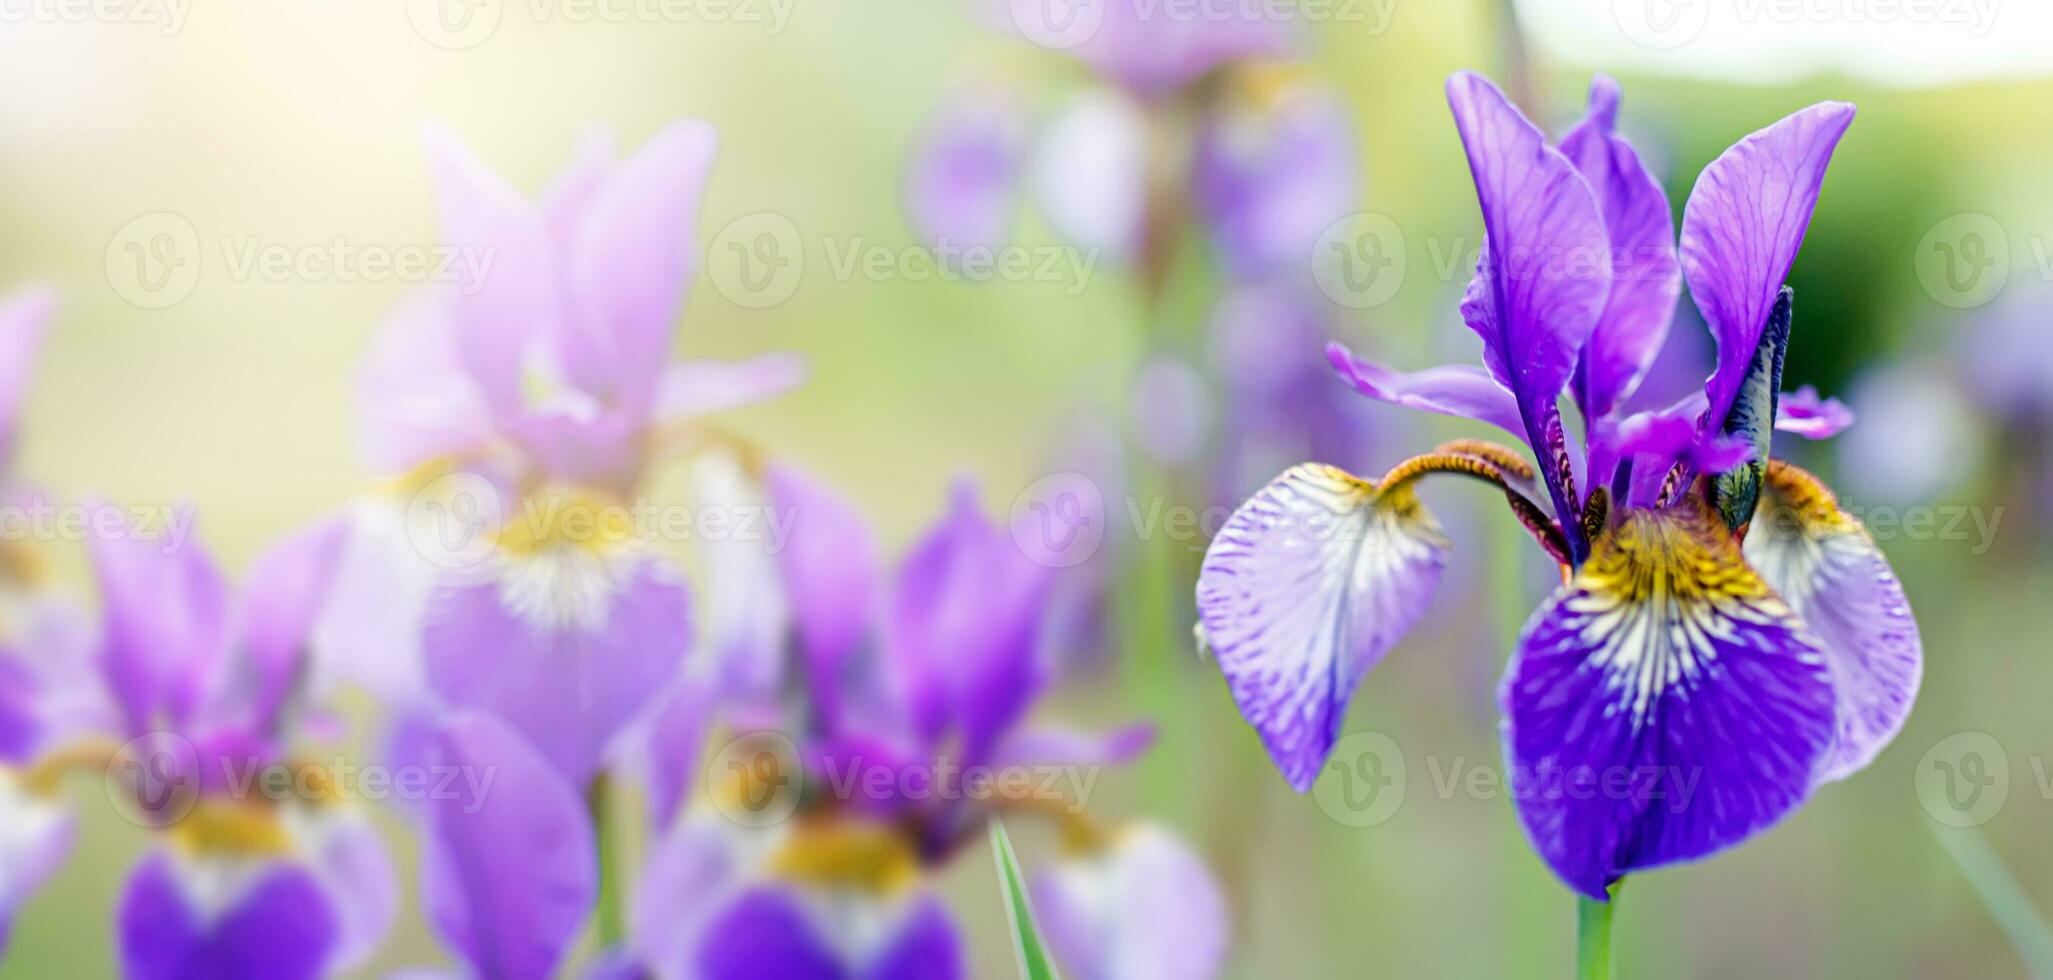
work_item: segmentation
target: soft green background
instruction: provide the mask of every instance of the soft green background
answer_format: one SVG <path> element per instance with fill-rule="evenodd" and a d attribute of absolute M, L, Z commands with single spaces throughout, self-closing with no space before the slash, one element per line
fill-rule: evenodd
<path fill-rule="evenodd" d="M 9 280 L 49 279 L 65 301 L 28 399 L 20 473 L 60 491 L 139 503 L 196 502 L 205 540 L 237 570 L 267 539 L 344 503 L 367 485 L 352 448 L 349 377 L 375 326 L 406 290 L 396 282 L 233 281 L 221 242 L 431 244 L 432 204 L 416 133 L 424 119 L 445 119 L 516 185 L 539 188 L 590 122 L 612 124 L 629 147 L 673 117 L 709 118 L 724 138 L 700 222 L 702 243 L 729 221 L 762 210 L 787 215 L 808 240 L 806 275 L 792 299 L 766 310 L 737 307 L 702 280 L 681 323 L 679 348 L 694 356 L 801 350 L 814 376 L 800 393 L 735 417 L 734 426 L 852 491 L 895 543 L 935 514 L 951 476 L 975 473 L 1000 512 L 1036 471 L 1074 405 L 1116 404 L 1139 349 L 1137 292 L 1111 267 L 1074 298 L 1063 284 L 834 280 L 822 242 L 912 244 L 899 208 L 900 167 L 925 112 L 954 87 L 979 78 L 1072 85 L 1060 59 L 980 32 L 948 2 L 799 0 L 781 34 L 751 23 L 635 24 L 536 22 L 527 3 L 508 3 L 495 36 L 471 50 L 439 50 L 414 33 L 398 0 L 201 4 L 174 37 L 142 24 L 31 25 L 46 46 L 4 98 L 52 109 L 7 115 L 0 147 L 0 266 Z M 1107 815 L 1151 813 L 1194 837 L 1231 891 L 1235 976 L 1561 976 L 1571 957 L 1572 901 L 1528 849 L 1502 797 L 1435 791 L 1434 772 L 1498 764 L 1493 682 L 1530 598 L 1491 580 L 1546 578 L 1493 509 L 1456 522 L 1481 495 L 1435 491 L 1472 562 L 1455 570 L 1430 624 L 1370 678 L 1348 727 L 1394 737 L 1410 765 L 1410 795 L 1392 820 L 1369 830 L 1342 826 L 1275 776 L 1214 675 L 1178 639 L 1129 653 L 1151 666 L 1045 707 L 1047 714 L 1105 721 L 1144 711 L 1163 721 L 1168 744 L 1093 801 Z M 1927 654 L 1926 686 L 1907 730 L 1874 766 L 1744 847 L 1701 865 L 1635 877 L 1617 919 L 1622 974 L 1641 976 L 2020 976 L 2020 960 L 1935 839 L 1912 778 L 1926 748 L 1959 730 L 1990 733 L 2009 753 L 2010 799 L 1984 834 L 2037 901 L 2053 902 L 2052 808 L 2036 765 L 2052 744 L 2048 539 L 2016 522 L 1986 555 L 1957 540 L 1886 543 L 1920 613 Z M 1626 127 L 1663 148 L 1677 209 L 1696 170 L 1733 139 L 1819 97 L 1853 100 L 1862 113 L 1839 153 L 1794 282 L 1801 298 L 1789 380 L 1838 391 L 1872 362 L 1947 345 L 1965 317 L 1930 300 L 1911 273 L 1914 248 L 1931 225 L 1961 211 L 1997 215 L 2021 253 L 2015 279 L 2039 274 L 2022 243 L 2053 224 L 2048 82 L 1898 90 L 1826 76 L 1775 89 L 1627 75 Z M 1346 319 L 1345 334 L 1414 367 L 1443 346 L 1460 280 L 1437 277 L 1424 242 L 1473 242 L 1478 219 L 1439 86 L 1457 68 L 1503 71 L 1495 7 L 1464 2 L 1401 4 L 1387 34 L 1336 27 L 1315 35 L 1313 68 L 1342 88 L 1360 128 L 1365 206 L 1393 217 L 1413 245 L 1411 273 L 1394 302 Z M 148 842 L 82 783 L 83 840 L 67 871 L 22 912 L 0 977 L 93 976 L 110 971 L 108 918 L 123 870 Z M 128 306 L 105 278 L 108 240 L 134 216 L 179 213 L 200 233 L 202 276 L 188 299 L 164 311 Z M 947 874 L 982 976 L 1010 969 L 994 873 L 980 848 Z M 1532 66 L 1550 127 L 1568 120 L 1593 68 L 1543 51 Z M 374 965 L 377 971 L 441 958 L 427 930 L 409 920 Z M 1947 503 L 1994 507 L 2008 492 L 1973 474 Z M 1358 464 L 1368 473 L 1430 443 L 1417 431 Z M 1177 278 L 1180 308 L 1200 310 L 1210 287 L 1188 270 Z M 1027 865 L 1050 854 L 1046 834 L 1016 827 Z M 78 556 L 63 554 L 59 569 L 85 595 Z M 1025 241 L 1053 240 L 1028 218 Z"/>

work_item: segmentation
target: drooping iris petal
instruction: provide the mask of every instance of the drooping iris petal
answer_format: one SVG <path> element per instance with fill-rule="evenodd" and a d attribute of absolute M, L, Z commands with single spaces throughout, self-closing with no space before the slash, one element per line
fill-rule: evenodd
<path fill-rule="evenodd" d="M 1328 90 L 1304 86 L 1262 106 L 1234 106 L 1213 115 L 1200 133 L 1193 160 L 1191 182 L 1198 206 L 1225 267 L 1238 278 L 1258 278 L 1305 267 L 1324 230 L 1353 211 L 1357 197 L 1358 169 L 1354 130 L 1344 102 Z"/>
<path fill-rule="evenodd" d="M 816 932 L 795 897 L 779 889 L 767 887 L 744 893 L 707 926 L 697 957 L 695 972 L 706 980 L 843 980 L 852 976 L 831 944 Z"/>
<path fill-rule="evenodd" d="M 88 544 L 102 601 L 102 634 L 98 661 L 109 690 L 113 692 L 131 732 L 149 731 L 163 721 L 178 725 L 193 716 L 217 684 L 228 647 L 229 597 L 222 575 L 198 540 L 147 537 L 132 531 L 112 536 L 94 535 Z M 105 517 L 105 505 L 93 504 L 92 509 Z"/>
<path fill-rule="evenodd" d="M 840 909 L 849 917 L 811 915 L 801 890 L 764 886 L 743 893 L 706 926 L 697 956 L 697 975 L 707 980 L 848 980 L 952 980 L 963 975 L 961 943 L 952 921 L 937 900 L 923 894 L 882 901 L 852 896 L 823 898 L 824 902 L 867 906 Z M 828 929 L 847 932 L 839 937 L 825 934 Z"/>
<path fill-rule="evenodd" d="M 459 560 L 459 541 L 450 541 L 433 515 L 413 513 L 403 500 L 371 498 L 356 505 L 349 511 L 350 526 L 327 601 L 312 628 L 313 675 L 309 685 L 317 694 L 345 683 L 361 687 L 383 703 L 397 709 L 416 707 L 434 698 L 425 681 L 422 651 L 425 612 L 448 563 Z"/>
<path fill-rule="evenodd" d="M 477 581 L 456 581 L 438 590 L 427 614 L 423 638 L 427 683 L 448 705 L 489 710 L 519 730 L 577 786 L 594 774 L 611 741 L 652 697 L 664 690 L 691 644 L 690 599 L 681 578 L 665 560 L 634 547 L 551 544 L 532 554 L 494 558 L 494 574 Z"/>
<path fill-rule="evenodd" d="M 551 341 L 562 335 L 571 312 L 565 308 L 558 251 L 541 214 L 521 193 L 478 160 L 449 129 L 438 125 L 427 128 L 422 136 L 433 169 L 443 244 L 477 260 L 455 263 L 460 277 L 448 301 L 454 352 L 498 418 L 515 419 L 526 409 L 528 369 L 536 360 L 549 356 Z"/>
<path fill-rule="evenodd" d="M 314 980 L 326 975 L 337 940 L 337 925 L 328 900 L 312 874 L 293 863 L 250 857 L 204 856 L 191 857 L 160 853 L 146 858 L 129 880 L 117 915 L 123 973 L 132 980 L 189 980 L 196 977 L 274 977 L 283 980 Z M 254 867 L 205 867 L 212 862 L 260 861 Z"/>
<path fill-rule="evenodd" d="M 1217 976 L 1223 970 L 1230 928 L 1225 900 L 1201 858 L 1186 844 L 1161 826 L 1146 824 L 1121 829 L 1103 851 L 1067 858 L 1034 878 L 1032 892 L 1036 914 L 1065 974 L 1078 980 L 1197 980 Z"/>
<path fill-rule="evenodd" d="M 1445 365 L 1406 373 L 1357 357 L 1342 344 L 1334 343 L 1326 347 L 1328 359 L 1344 379 L 1358 391 L 1374 399 L 1417 410 L 1486 422 L 1525 440 L 1529 437 L 1513 394 L 1484 370 L 1470 365 Z"/>
<path fill-rule="evenodd" d="M 375 951 L 389 931 L 398 910 L 397 878 L 383 840 L 363 809 L 347 806 L 290 807 L 285 814 L 287 826 L 327 899 L 336 924 L 335 951 L 329 964 L 332 970 L 349 970 Z"/>
<path fill-rule="evenodd" d="M 357 442 L 367 464 L 379 474 L 402 474 L 438 458 L 465 456 L 477 450 L 490 438 L 492 423 L 482 389 L 465 373 L 453 333 L 450 290 L 425 287 L 409 294 L 379 328 L 354 382 Z"/>
<path fill-rule="evenodd" d="M 753 869 L 755 856 L 748 845 L 765 846 L 767 833 L 730 823 L 723 816 L 708 810 L 689 814 L 660 834 L 637 882 L 631 913 L 629 944 L 632 952 L 661 976 L 690 976 L 703 927 L 740 885 L 744 871 Z"/>
<path fill-rule="evenodd" d="M 1493 377 L 1513 393 L 1559 515 L 1580 512 L 1565 483 L 1557 396 L 1569 381 L 1581 350 L 1604 311 L 1612 280 L 1604 220 L 1590 187 L 1566 158 L 1546 145 L 1543 135 L 1483 77 L 1459 72 L 1447 83 L 1448 96 L 1473 177 L 1485 227 L 1485 244 L 1461 307 L 1464 320 L 1484 340 L 1484 360 Z M 1575 521 L 1565 522 L 1572 543 L 1581 537 Z"/>
<path fill-rule="evenodd" d="M 1507 770 L 1525 782 L 1511 788 L 1523 823 L 1537 851 L 1566 883 L 1583 894 L 1603 901 L 1609 884 L 1628 872 L 1706 856 L 1762 830 L 1798 805 L 1808 794 L 1834 728 L 1833 691 L 1824 653 L 1802 620 L 1746 563 L 1720 520 L 1699 497 L 1668 511 L 1630 510 L 1596 543 L 1589 561 L 1528 620 L 1501 690 Z"/>
<path fill-rule="evenodd" d="M 967 765 L 980 760 L 1034 699 L 1046 677 L 1038 658 L 1038 630 L 1047 595 L 1048 569 L 1029 560 L 1009 534 L 981 514 L 974 485 L 963 481 L 953 491 L 946 516 L 903 558 L 885 623 L 887 642 L 899 691 L 906 692 L 916 730 L 932 739 L 951 721 L 960 726 Z"/>
<path fill-rule="evenodd" d="M 552 764 L 513 729 L 487 715 L 468 713 L 451 718 L 436 740 L 436 758 L 463 775 L 451 792 L 437 795 L 427 806 L 422 855 L 422 907 L 439 934 L 480 976 L 538 980 L 551 976 L 582 927 L 594 899 L 597 879 L 591 826 L 579 795 Z"/>
<path fill-rule="evenodd" d="M 12 457 L 17 419 L 21 401 L 27 390 L 32 369 L 46 328 L 57 301 L 56 291 L 48 287 L 33 287 L 12 294 L 0 303 L 0 467 L 4 467 Z"/>
<path fill-rule="evenodd" d="M 241 644 L 219 706 L 249 720 L 257 731 L 271 731 L 294 686 L 304 679 L 307 641 L 333 582 L 349 534 L 348 520 L 337 517 L 303 530 L 274 545 L 251 565 L 244 591 Z"/>
<path fill-rule="evenodd" d="M 693 790 L 702 765 L 701 750 L 708 727 L 716 720 L 722 690 L 712 682 L 687 674 L 674 679 L 668 688 L 654 699 L 645 718 L 640 721 L 640 759 L 652 827 L 668 827 Z"/>
<path fill-rule="evenodd" d="M 691 360 L 671 365 L 664 372 L 659 384 L 654 414 L 658 421 L 673 423 L 752 404 L 784 394 L 803 383 L 808 372 L 804 359 L 795 354 L 772 353 L 741 361 Z"/>
<path fill-rule="evenodd" d="M 640 415 L 653 400 L 658 376 L 669 359 L 676 319 L 699 264 L 696 229 L 700 198 L 719 144 L 713 127 L 699 119 L 670 123 L 620 163 L 593 192 L 577 235 L 570 247 L 571 281 L 575 283 L 578 308 L 572 322 L 580 328 L 573 344 L 587 348 L 589 356 L 564 355 L 570 382 L 585 391 L 605 397 L 632 415 Z"/>
<path fill-rule="evenodd" d="M 1098 90 L 1075 96 L 1046 126 L 1031 161 L 1027 180 L 1034 199 L 1049 225 L 1072 244 L 1088 251 L 1101 251 L 1114 260 L 1132 257 L 1141 243 L 1146 191 L 1146 120 L 1137 106 L 1116 92 Z"/>
<path fill-rule="evenodd" d="M 1783 393 L 1779 400 L 1775 429 L 1813 440 L 1827 439 L 1852 426 L 1855 417 L 1853 411 L 1835 398 L 1822 398 L 1814 386 L 1806 385 L 1796 391 Z"/>
<path fill-rule="evenodd" d="M 1013 95 L 1000 91 L 977 91 L 954 97 L 937 108 L 921 134 L 906 168 L 905 206 L 909 223 L 922 240 L 935 247 L 998 249 L 1007 243 L 1031 140 L 1030 119 Z"/>
<path fill-rule="evenodd" d="M 831 732 L 841 721 L 842 688 L 850 659 L 859 655 L 870 638 L 877 617 L 882 571 L 874 538 L 853 505 L 807 476 L 786 466 L 771 466 L 765 479 L 774 509 L 790 518 L 787 540 L 775 553 L 786 593 L 790 599 L 814 705 Z"/>
<path fill-rule="evenodd" d="M 1646 171 L 1633 147 L 1614 131 L 1620 89 L 1615 81 L 1599 74 L 1592 82 L 1586 118 L 1561 141 L 1560 149 L 1596 193 L 1609 243 L 1610 289 L 1603 312 L 1582 351 L 1573 382 L 1584 418 L 1592 419 L 1609 414 L 1634 392 L 1665 341 L 1682 285 L 1668 200 L 1658 182 Z"/>
<path fill-rule="evenodd" d="M 1444 565 L 1448 544 L 1407 485 L 1386 492 L 1337 468 L 1306 463 L 1287 472 L 1234 512 L 1210 545 L 1198 580 L 1197 601 L 1201 627 L 1244 718 L 1255 727 L 1286 780 L 1301 793 L 1310 789 L 1343 724 L 1346 706 L 1363 675 L 1413 626 L 1425 610 Z"/>
<path fill-rule="evenodd" d="M 5 953 L 11 922 L 17 908 L 39 888 L 69 855 L 74 833 L 74 817 L 60 801 L 40 797 L 24 786 L 13 770 L 0 765 L 0 955 Z"/>
<path fill-rule="evenodd" d="M 1861 522 L 1841 510 L 1832 494 L 1807 472 L 1778 460 L 1769 467 L 1761 503 L 1743 546 L 1746 559 L 1789 604 L 1821 642 L 1838 705 L 1836 733 L 1817 778 L 1821 782 L 1842 779 L 1866 766 L 1902 728 L 1914 701 L 1922 677 L 1922 641 L 1901 583 Z"/>
<path fill-rule="evenodd" d="M 1718 344 L 1718 367 L 1706 387 L 1713 426 L 1725 417 L 1735 400 L 1808 226 L 1832 152 L 1854 117 L 1854 107 L 1845 103 L 1825 102 L 1803 109 L 1735 143 L 1701 172 L 1685 208 L 1680 241 L 1681 263 L 1691 295 Z"/>

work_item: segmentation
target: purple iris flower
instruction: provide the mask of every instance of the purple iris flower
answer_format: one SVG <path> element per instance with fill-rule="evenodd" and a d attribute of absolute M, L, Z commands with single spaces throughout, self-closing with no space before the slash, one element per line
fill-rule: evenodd
<path fill-rule="evenodd" d="M 795 695 L 764 729 L 789 742 L 771 774 L 750 765 L 734 772 L 709 771 L 699 805 L 658 811 L 661 836 L 638 887 L 631 935 L 621 960 L 656 977 L 948 977 L 964 975 L 963 938 L 932 886 L 933 874 L 982 834 L 993 812 L 1052 815 L 1076 841 L 1113 841 L 1062 798 L 968 791 L 976 772 L 1040 772 L 1123 763 L 1144 747 L 1151 732 L 1143 725 L 1099 735 L 1025 724 L 1026 714 L 1054 676 L 1040 633 L 1048 621 L 1055 570 L 1031 561 L 1008 529 L 983 517 L 970 485 L 958 486 L 945 513 L 887 576 L 873 536 L 851 503 L 791 468 L 773 464 L 764 476 L 766 499 L 794 522 L 774 554 L 777 589 L 790 614 L 788 640 L 776 651 Z M 742 801 L 779 787 L 793 793 L 791 817 L 756 827 L 730 819 Z M 761 671 L 721 671 L 721 677 L 760 676 Z M 695 751 L 671 765 L 697 766 Z"/>
<path fill-rule="evenodd" d="M 373 350 L 361 380 L 364 444 L 376 469 L 408 474 L 401 486 L 418 491 L 411 515 L 391 500 L 366 504 L 339 598 L 319 632 L 329 672 L 370 685 L 389 701 L 413 710 L 476 709 L 502 716 L 579 786 L 598 772 L 617 737 L 674 679 L 693 638 L 689 596 L 680 572 L 627 521 L 645 472 L 694 418 L 784 391 L 799 382 L 803 369 L 792 356 L 773 355 L 740 364 L 670 360 L 675 323 L 698 265 L 696 214 L 717 141 L 705 122 L 671 123 L 627 159 L 615 161 L 611 140 L 595 134 L 538 202 L 530 202 L 440 128 L 426 134 L 440 201 L 444 243 L 466 255 L 462 280 L 413 297 L 396 313 Z M 452 532 L 473 550 L 443 551 Z M 419 528 L 423 508 L 437 526 Z"/>
<path fill-rule="evenodd" d="M 110 735 L 130 740 L 108 770 L 126 776 L 138 819 L 160 828 L 160 844 L 132 871 L 117 912 L 124 973 L 132 977 L 266 976 L 315 978 L 349 967 L 377 947 L 396 909 L 393 872 L 375 830 L 318 766 L 295 760 L 291 746 L 307 708 L 301 688 L 309 629 L 332 584 L 347 527 L 333 519 L 286 539 L 256 560 L 239 602 L 202 546 L 131 532 L 90 542 L 104 607 L 97 665 L 118 719 Z M 257 788 L 270 772 L 291 774 L 294 792 L 281 797 Z"/>
<path fill-rule="evenodd" d="M 1447 444 L 1369 481 L 1332 466 L 1298 465 L 1243 504 L 1211 544 L 1196 593 L 1203 630 L 1240 708 L 1293 788 L 1309 790 L 1339 734 L 1354 686 L 1422 616 L 1450 547 L 1414 492 L 1424 475 L 1458 473 L 1497 487 L 1523 525 L 1562 568 L 1563 585 L 1534 612 L 1517 643 L 1500 692 L 1505 756 L 1521 820 L 1540 855 L 1576 891 L 1599 900 L 1626 873 L 1706 856 L 1761 831 L 1801 803 L 1816 786 L 1862 769 L 1903 725 L 1921 677 L 1921 642 L 1901 586 L 1869 534 L 1812 475 L 1769 456 L 1793 297 L 1785 285 L 1833 150 L 1854 115 L 1851 105 L 1821 102 L 1741 140 L 1704 169 L 1685 209 L 1677 256 L 1665 196 L 1615 129 L 1619 88 L 1605 77 L 1593 84 L 1587 116 L 1555 148 L 1484 78 L 1459 73 L 1447 90 L 1481 204 L 1486 240 L 1461 313 L 1484 342 L 1484 368 L 1446 366 L 1405 374 L 1332 349 L 1333 363 L 1357 390 L 1381 401 L 1488 422 L 1514 434 L 1535 456 L 1474 439 Z M 1717 364 L 1703 391 L 1668 409 L 1620 412 L 1658 350 L 1684 282 L 1717 343 Z M 1786 400 L 1784 416 L 1803 434 L 1829 434 L 1847 419 L 1810 397 Z M 1584 421 L 1582 441 L 1570 443 L 1557 404 L 1566 390 Z"/>

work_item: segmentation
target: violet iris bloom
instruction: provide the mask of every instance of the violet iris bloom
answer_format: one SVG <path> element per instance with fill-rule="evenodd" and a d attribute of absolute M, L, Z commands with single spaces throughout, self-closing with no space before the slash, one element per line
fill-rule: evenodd
<path fill-rule="evenodd" d="M 791 356 L 771 356 L 740 364 L 670 361 L 673 330 L 698 264 L 695 217 L 717 142 L 709 125 L 689 120 L 668 125 L 632 156 L 616 163 L 610 140 L 592 137 L 539 202 L 530 202 L 439 128 L 426 136 L 440 199 L 444 243 L 464 256 L 462 281 L 410 299 L 380 337 L 363 378 L 363 435 L 374 465 L 387 472 L 410 472 L 408 490 L 449 472 L 463 477 L 451 499 L 414 499 L 442 521 L 424 531 L 389 504 L 368 506 L 362 543 L 346 560 L 344 595 L 322 626 L 323 646 L 343 677 L 364 680 L 390 700 L 416 708 L 475 708 L 504 717 L 578 786 L 594 776 L 618 734 L 675 676 L 692 639 L 689 596 L 680 573 L 626 521 L 645 471 L 682 425 L 706 413 L 766 397 L 796 385 L 802 370 Z M 487 543 L 485 553 L 455 559 L 434 551 L 450 534 Z"/>
<path fill-rule="evenodd" d="M 1286 5 L 1246 3 L 1239 0 L 1208 0 L 1167 6 L 1147 0 L 1121 0 L 1075 5 L 1066 11 L 1069 17 L 1093 18 L 1070 23 L 1052 19 L 1063 15 L 1061 6 L 1009 0 L 979 0 L 987 5 L 984 16 L 998 27 L 1033 36 L 1032 28 L 1048 30 L 1070 45 L 1062 49 L 1105 80 L 1143 99 L 1160 99 L 1177 94 L 1224 65 L 1254 59 L 1276 58 L 1288 54 L 1295 45 L 1296 26 Z"/>
<path fill-rule="evenodd" d="M 356 963 L 380 943 L 395 910 L 394 877 L 377 834 L 361 813 L 348 805 L 322 770 L 291 757 L 308 629 L 331 584 L 347 528 L 332 521 L 288 538 L 256 561 L 239 606 L 203 547 L 130 534 L 92 541 L 91 551 L 103 599 L 103 628 L 98 664 L 120 718 L 118 736 L 132 740 L 108 771 L 129 774 L 139 820 L 162 827 L 161 844 L 131 873 L 118 912 L 120 951 L 126 976 L 172 980 L 206 976 L 321 977 Z M 295 792 L 282 800 L 256 788 L 267 771 L 291 772 Z"/>
<path fill-rule="evenodd" d="M 1076 840 L 1112 842 L 1064 798 L 972 791 L 966 774 L 1109 765 L 1131 758 L 1149 739 L 1144 725 L 1100 736 L 1023 724 L 1024 716 L 1052 678 L 1039 635 L 1048 616 L 1053 570 L 1028 560 L 1009 531 L 980 514 L 972 486 L 958 487 L 945 514 L 887 577 L 873 538 L 853 505 L 796 471 L 772 465 L 765 480 L 770 506 L 794 522 L 775 555 L 779 590 L 792 616 L 788 652 L 796 698 L 778 728 L 790 748 L 771 774 L 754 767 L 714 772 L 700 803 L 669 821 L 637 891 L 632 938 L 614 965 L 667 978 L 963 976 L 963 939 L 932 886 L 934 873 L 977 839 L 993 812 L 1052 815 Z M 780 791 L 795 793 L 791 818 L 760 827 L 732 822 L 744 801 Z"/>
<path fill-rule="evenodd" d="M 1501 689 L 1507 771 L 1533 774 L 1515 801 L 1533 845 L 1566 884 L 1597 900 L 1625 873 L 1706 856 L 1770 826 L 1822 784 L 1862 769 L 1903 725 L 1921 677 L 1921 642 L 1900 584 L 1870 536 L 1813 476 L 1767 455 L 1792 313 L 1786 279 L 1852 106 L 1822 102 L 1743 139 L 1704 169 L 1684 211 L 1679 261 L 1669 239 L 1669 206 L 1629 145 L 1613 132 L 1619 90 L 1599 77 L 1585 118 L 1556 149 L 1483 78 L 1460 73 L 1447 90 L 1481 203 L 1487 241 L 1461 311 L 1485 343 L 1485 368 L 1446 366 L 1405 374 L 1332 350 L 1342 376 L 1371 398 L 1497 424 L 1534 450 L 1535 466 L 1510 449 L 1479 441 L 1452 442 L 1370 481 L 1321 464 L 1296 466 L 1252 498 L 1226 523 L 1209 550 L 1196 592 L 1202 628 L 1240 708 L 1293 788 L 1309 790 L 1341 729 L 1354 686 L 1424 613 L 1450 547 L 1414 490 L 1427 474 L 1458 473 L 1498 487 L 1525 528 L 1562 567 L 1564 584 L 1535 611 L 1520 637 Z M 1616 407 L 1634 388 L 1666 329 L 1683 280 L 1717 341 L 1717 365 L 1703 392 L 1670 409 L 1619 417 Z M 1813 436 L 1832 430 L 1844 417 L 1806 399 L 1787 406 Z M 1567 389 L 1583 413 L 1585 453 L 1571 450 L 1556 402 Z"/>

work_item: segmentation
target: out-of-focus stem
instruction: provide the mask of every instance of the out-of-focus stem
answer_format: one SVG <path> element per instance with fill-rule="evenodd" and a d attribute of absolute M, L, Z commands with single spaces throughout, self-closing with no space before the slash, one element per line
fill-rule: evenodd
<path fill-rule="evenodd" d="M 587 790 L 587 803 L 596 846 L 599 872 L 597 918 L 601 948 L 612 948 L 625 938 L 623 895 L 626 883 L 622 879 L 621 842 L 612 818 L 612 797 L 610 777 L 602 772 L 593 779 Z"/>

